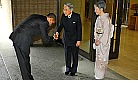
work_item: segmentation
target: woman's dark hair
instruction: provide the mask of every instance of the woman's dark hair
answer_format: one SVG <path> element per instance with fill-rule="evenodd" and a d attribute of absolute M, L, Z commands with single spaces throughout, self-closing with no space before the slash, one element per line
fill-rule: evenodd
<path fill-rule="evenodd" d="M 104 1 L 100 1 L 94 4 L 94 5 L 100 9 L 103 8 L 103 12 L 107 11 L 106 10 L 106 3 Z"/>
<path fill-rule="evenodd" d="M 47 17 L 52 18 L 55 20 L 56 20 L 56 15 L 53 13 L 49 13 L 47 16 Z"/>

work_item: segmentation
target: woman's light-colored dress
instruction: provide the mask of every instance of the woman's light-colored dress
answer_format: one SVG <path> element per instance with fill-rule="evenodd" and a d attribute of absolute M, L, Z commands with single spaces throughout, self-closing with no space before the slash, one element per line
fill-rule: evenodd
<path fill-rule="evenodd" d="M 96 58 L 94 71 L 95 73 L 95 78 L 98 79 L 103 79 L 106 71 L 106 67 L 108 63 L 109 54 L 110 48 L 110 44 L 111 38 L 113 35 L 113 29 L 111 29 L 112 24 L 110 22 L 109 14 L 107 13 L 103 14 L 105 15 L 99 16 L 98 16 L 95 24 L 94 33 L 94 38 L 99 40 L 101 42 L 97 47 L 94 42 L 93 47 L 95 50 L 96 48 Z"/>

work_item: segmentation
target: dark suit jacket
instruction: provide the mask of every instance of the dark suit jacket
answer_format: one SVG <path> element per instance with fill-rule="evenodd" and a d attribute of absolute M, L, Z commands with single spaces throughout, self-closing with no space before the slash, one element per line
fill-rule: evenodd
<path fill-rule="evenodd" d="M 64 28 L 63 41 L 64 44 L 68 46 L 74 46 L 75 45 L 76 47 L 76 42 L 78 41 L 82 41 L 82 27 L 80 15 L 76 13 L 72 12 L 72 14 L 71 18 L 69 18 L 63 14 L 62 15 L 60 25 L 57 30 L 58 33 L 60 33 L 62 29 L 63 28 Z"/>
<path fill-rule="evenodd" d="M 48 22 L 46 16 L 35 14 L 33 14 L 31 15 L 16 26 L 14 31 L 12 32 L 9 38 L 12 40 L 14 44 L 16 44 L 20 45 L 24 43 L 25 45 L 25 41 L 27 43 L 28 41 L 28 44 L 32 43 L 32 38 L 36 36 L 41 35 L 42 37 L 43 42 L 47 44 L 47 43 L 52 42 L 53 38 L 52 40 L 52 37 L 49 37 L 48 34 L 49 23 Z"/>

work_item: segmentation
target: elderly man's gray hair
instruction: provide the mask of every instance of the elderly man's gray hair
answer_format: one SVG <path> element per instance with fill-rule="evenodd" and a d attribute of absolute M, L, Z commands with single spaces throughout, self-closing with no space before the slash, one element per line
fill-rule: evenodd
<path fill-rule="evenodd" d="M 98 7 L 99 9 L 103 8 L 104 13 L 106 10 L 106 3 L 104 1 L 100 1 L 94 4 L 94 5 Z"/>
<path fill-rule="evenodd" d="M 71 11 L 73 11 L 73 5 L 72 4 L 67 2 L 67 3 L 64 4 L 64 6 L 68 6 Z"/>

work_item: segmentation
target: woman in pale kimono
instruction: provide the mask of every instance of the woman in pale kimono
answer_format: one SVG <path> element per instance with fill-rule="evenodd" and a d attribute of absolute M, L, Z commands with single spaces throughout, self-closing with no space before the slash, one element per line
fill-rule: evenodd
<path fill-rule="evenodd" d="M 110 21 L 109 15 L 110 14 L 106 13 L 105 14 L 106 4 L 104 1 L 100 1 L 95 4 L 94 5 L 96 15 L 100 15 L 97 18 L 96 22 L 95 23 L 94 35 L 95 43 L 93 44 L 93 48 L 96 49 L 96 58 L 94 71 L 95 73 L 95 79 L 103 79 L 106 71 L 106 67 L 108 63 L 109 52 L 110 48 L 111 33 L 110 24 L 111 26 Z"/>

